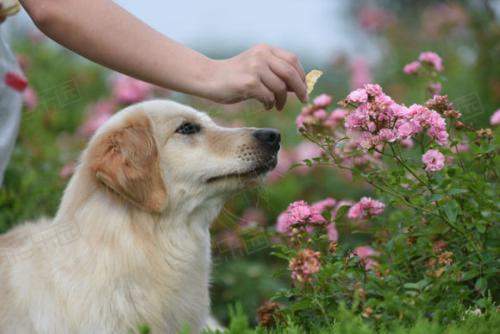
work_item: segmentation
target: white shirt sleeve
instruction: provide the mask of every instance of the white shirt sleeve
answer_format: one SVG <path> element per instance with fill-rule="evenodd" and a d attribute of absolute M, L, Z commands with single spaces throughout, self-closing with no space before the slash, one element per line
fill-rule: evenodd
<path fill-rule="evenodd" d="M 6 72 L 11 71 L 21 72 L 15 57 L 4 40 L 0 30 L 0 186 L 2 185 L 4 174 L 17 138 L 21 118 L 22 94 L 14 90 L 6 85 L 4 80 Z"/>

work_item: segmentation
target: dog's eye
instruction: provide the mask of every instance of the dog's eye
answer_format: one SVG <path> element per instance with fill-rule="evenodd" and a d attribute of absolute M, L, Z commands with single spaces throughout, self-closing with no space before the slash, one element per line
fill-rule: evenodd
<path fill-rule="evenodd" d="M 184 122 L 178 129 L 177 127 L 176 133 L 179 133 L 185 135 L 189 135 L 194 134 L 200 132 L 201 128 L 198 124 L 188 122 Z"/>

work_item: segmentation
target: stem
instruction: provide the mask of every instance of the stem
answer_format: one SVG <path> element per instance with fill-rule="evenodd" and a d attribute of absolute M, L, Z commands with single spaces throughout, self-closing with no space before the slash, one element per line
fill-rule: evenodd
<path fill-rule="evenodd" d="M 423 185 L 426 187 L 432 192 L 431 187 L 418 176 L 411 168 L 406 165 L 396 153 L 394 148 L 392 144 L 389 144 L 390 147 L 393 154 L 393 156 L 392 157 L 396 159 L 401 165 L 402 166 L 411 174 Z"/>

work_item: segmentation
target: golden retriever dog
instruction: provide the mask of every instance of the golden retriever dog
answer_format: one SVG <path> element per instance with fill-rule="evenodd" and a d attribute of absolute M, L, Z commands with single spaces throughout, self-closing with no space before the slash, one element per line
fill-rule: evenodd
<path fill-rule="evenodd" d="M 199 333 L 209 321 L 209 280 L 211 269 L 211 248 L 209 228 L 223 206 L 226 199 L 237 191 L 258 183 L 264 174 L 276 166 L 280 135 L 275 129 L 225 128 L 217 125 L 205 114 L 172 101 L 154 100 L 130 106 L 117 113 L 96 132 L 81 156 L 79 164 L 65 191 L 55 219 L 22 224 L 0 237 L 0 333 L 90 334 L 135 332 L 140 324 L 147 324 L 153 333 L 176 333 L 187 325 L 192 333 Z"/>

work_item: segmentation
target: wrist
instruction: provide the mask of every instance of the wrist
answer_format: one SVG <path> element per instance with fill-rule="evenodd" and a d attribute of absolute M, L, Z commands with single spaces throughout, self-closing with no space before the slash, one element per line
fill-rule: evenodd
<path fill-rule="evenodd" d="M 216 80 L 215 80 L 217 69 L 219 66 L 218 61 L 210 58 L 200 54 L 200 59 L 196 59 L 196 64 L 192 67 L 195 69 L 194 76 L 193 80 L 190 81 L 191 85 L 191 91 L 187 92 L 193 95 L 198 96 L 203 98 L 212 99 L 211 96 L 215 88 L 216 84 Z"/>

